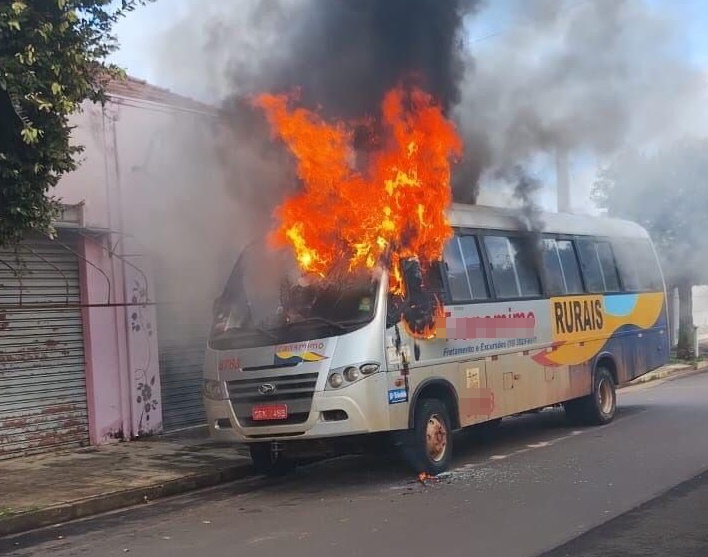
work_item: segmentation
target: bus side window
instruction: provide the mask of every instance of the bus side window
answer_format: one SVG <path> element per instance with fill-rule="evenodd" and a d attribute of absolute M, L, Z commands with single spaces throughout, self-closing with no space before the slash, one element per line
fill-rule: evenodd
<path fill-rule="evenodd" d="M 580 294 L 584 292 L 580 269 L 575 249 L 572 242 L 568 240 L 558 240 L 556 243 L 567 288 L 567 294 Z"/>
<path fill-rule="evenodd" d="M 540 283 L 536 271 L 529 258 L 522 256 L 525 248 L 523 239 L 515 237 L 511 238 L 502 236 L 485 236 L 484 242 L 489 258 L 492 274 L 491 278 L 494 285 L 497 296 L 504 299 L 533 297 L 541 295 Z"/>
<path fill-rule="evenodd" d="M 544 239 L 542 243 L 543 253 L 543 262 L 545 273 L 545 277 L 547 281 L 549 294 L 553 296 L 567 294 L 567 289 L 566 282 L 561 263 L 560 256 L 558 252 L 556 240 L 552 239 Z"/>
<path fill-rule="evenodd" d="M 459 302 L 470 301 L 472 298 L 471 290 L 465 272 L 465 266 L 463 260 L 458 237 L 454 236 L 446 245 L 444 251 L 444 259 L 450 298 L 452 302 Z"/>
<path fill-rule="evenodd" d="M 461 236 L 459 240 L 465 266 L 465 271 L 467 280 L 472 293 L 472 300 L 485 300 L 489 299 L 489 293 L 477 240 L 476 236 Z"/>
<path fill-rule="evenodd" d="M 489 293 L 477 241 L 475 236 L 466 235 L 464 236 L 456 236 L 445 246 L 445 266 L 450 292 L 451 302 L 456 303 L 489 299 Z"/>
<path fill-rule="evenodd" d="M 617 257 L 623 284 L 628 291 L 659 291 L 663 289 L 661 274 L 655 253 L 650 240 L 619 240 L 612 243 Z"/>
<path fill-rule="evenodd" d="M 620 292 L 619 274 L 611 246 L 608 242 L 588 240 L 579 240 L 577 244 L 583 272 L 588 290 L 590 292 L 596 293 L 607 292 Z"/>
<path fill-rule="evenodd" d="M 612 243 L 616 256 L 621 278 L 625 291 L 633 292 L 642 291 L 640 274 L 638 271 L 636 258 L 638 254 L 634 250 L 635 247 L 632 242 L 624 240 L 618 240 Z"/>
<path fill-rule="evenodd" d="M 594 242 L 587 240 L 577 240 L 577 246 L 583 275 L 588 292 L 593 293 L 605 292 L 605 287 L 601 268 Z"/>
<path fill-rule="evenodd" d="M 603 276 L 606 292 L 618 292 L 621 290 L 620 286 L 619 275 L 615 259 L 612 248 L 609 242 L 597 242 L 596 248 Z"/>

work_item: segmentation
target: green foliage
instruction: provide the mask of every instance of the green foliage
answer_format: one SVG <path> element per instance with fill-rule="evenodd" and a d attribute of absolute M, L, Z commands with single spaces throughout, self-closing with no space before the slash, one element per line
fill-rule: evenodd
<path fill-rule="evenodd" d="M 708 235 L 705 231 L 705 224 L 708 218 L 708 139 L 686 140 L 649 155 L 633 152 L 627 152 L 615 159 L 613 163 L 601 171 L 594 185 L 593 198 L 598 206 L 607 210 L 608 215 L 635 220 L 649 231 L 660 255 L 668 282 L 674 284 L 684 280 L 697 285 L 708 281 Z"/>
<path fill-rule="evenodd" d="M 76 169 L 76 156 L 83 148 L 70 142 L 72 128 L 68 119 L 85 100 L 100 102 L 105 100 L 104 88 L 108 80 L 123 74 L 117 67 L 105 63 L 106 57 L 119 47 L 111 29 L 119 18 L 150 0 L 3 0 L 0 4 L 0 124 L 0 245 L 17 240 L 30 228 L 50 232 L 58 205 L 49 192 L 64 174 Z"/>
<path fill-rule="evenodd" d="M 668 288 L 677 288 L 679 299 L 677 357 L 683 361 L 691 360 L 693 347 L 693 307 L 691 286 L 708 283 L 708 234 L 704 231 L 708 216 L 708 140 L 693 139 L 684 141 L 650 155 L 627 151 L 600 173 L 594 185 L 593 196 L 598 206 L 605 209 L 609 215 L 636 221 L 645 227 L 652 237 L 661 261 Z"/>

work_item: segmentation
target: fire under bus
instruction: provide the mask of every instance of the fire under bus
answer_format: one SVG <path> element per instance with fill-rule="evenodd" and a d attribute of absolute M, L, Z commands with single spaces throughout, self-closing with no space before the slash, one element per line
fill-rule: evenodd
<path fill-rule="evenodd" d="M 212 437 L 249 446 L 255 469 L 270 475 L 289 470 L 297 456 L 397 448 L 417 473 L 440 474 L 451 465 L 453 432 L 473 426 L 495 427 L 503 418 L 561 405 L 572 423 L 601 426 L 612 421 L 616 411 L 616 387 L 667 363 L 669 356 L 668 316 L 664 281 L 651 239 L 643 228 L 632 222 L 582 216 L 545 213 L 543 234 L 520 233 L 520 222 L 510 211 L 474 206 L 453 205 L 448 215 L 455 234 L 445 247 L 443 260 L 424 271 L 414 257 L 400 262 L 406 297 L 392 295 L 386 271 L 353 276 L 335 283 L 308 284 L 286 257 L 256 243 L 243 251 L 214 309 L 214 320 L 205 360 L 204 398 Z"/>

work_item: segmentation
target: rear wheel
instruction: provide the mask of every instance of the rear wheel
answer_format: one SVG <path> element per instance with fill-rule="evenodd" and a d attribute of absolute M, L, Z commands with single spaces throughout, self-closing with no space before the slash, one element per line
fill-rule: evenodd
<path fill-rule="evenodd" d="M 423 399 L 416 405 L 414 427 L 404 448 L 404 456 L 408 464 L 417 473 L 426 473 L 432 475 L 437 475 L 447 470 L 451 461 L 452 453 L 452 429 L 448 409 L 442 401 L 435 399 Z"/>
<path fill-rule="evenodd" d="M 250 455 L 255 472 L 269 477 L 278 477 L 286 475 L 294 471 L 296 467 L 296 463 L 290 459 L 281 451 L 275 451 L 270 443 L 259 443 L 250 445 Z"/>
<path fill-rule="evenodd" d="M 614 418 L 616 411 L 616 391 L 613 376 L 606 367 L 601 366 L 596 369 L 593 382 L 593 392 L 588 396 L 568 402 L 564 406 L 567 417 L 574 423 L 585 425 L 603 425 L 611 422 Z"/>

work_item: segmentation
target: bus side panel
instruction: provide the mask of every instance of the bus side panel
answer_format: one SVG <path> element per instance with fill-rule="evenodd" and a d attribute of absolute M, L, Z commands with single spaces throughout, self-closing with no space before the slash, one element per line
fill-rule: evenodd
<path fill-rule="evenodd" d="M 569 365 L 573 368 L 591 362 L 590 372 L 599 358 L 606 354 L 612 358 L 616 366 L 618 383 L 624 383 L 663 365 L 668 361 L 669 353 L 665 300 L 662 293 L 643 293 L 637 294 L 595 295 L 550 299 L 558 318 L 553 329 L 554 351 L 536 356 L 537 360 L 551 366 Z M 572 377 L 582 374 L 573 369 Z"/>
<path fill-rule="evenodd" d="M 492 417 L 501 417 L 539 408 L 557 403 L 567 399 L 570 394 L 571 385 L 567 366 L 557 366 L 553 367 L 541 365 L 534 361 L 529 354 L 522 352 L 499 355 L 495 360 L 487 362 L 487 373 L 495 395 L 495 410 Z"/>
<path fill-rule="evenodd" d="M 592 377 L 593 361 L 588 361 L 583 363 L 569 366 L 568 371 L 570 382 L 569 390 L 567 394 L 561 402 L 565 402 L 577 398 L 588 395 L 592 392 Z"/>
<path fill-rule="evenodd" d="M 669 340 L 665 314 L 663 311 L 661 316 L 653 326 L 647 329 L 642 329 L 632 325 L 626 325 L 617 330 L 608 341 L 606 345 L 606 351 L 611 354 L 616 364 L 619 383 L 625 383 L 633 380 L 666 364 L 669 360 Z"/>

